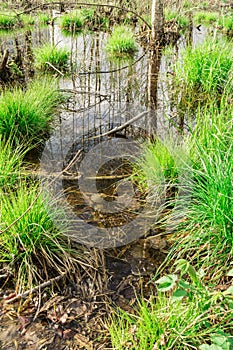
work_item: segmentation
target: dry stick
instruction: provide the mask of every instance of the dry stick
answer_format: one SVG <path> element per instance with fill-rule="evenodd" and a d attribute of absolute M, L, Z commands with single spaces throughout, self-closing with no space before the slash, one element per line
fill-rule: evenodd
<path fill-rule="evenodd" d="M 44 289 L 44 288 L 49 286 L 53 283 L 58 281 L 68 273 L 66 272 L 65 272 L 60 275 L 45 282 L 44 282 L 41 284 L 30 290 L 27 290 L 26 292 L 19 294 L 12 298 L 7 300 L 6 303 L 7 304 L 13 303 L 18 300 L 26 297 L 31 294 L 33 294 L 39 290 Z"/>
<path fill-rule="evenodd" d="M 111 70 L 102 71 L 98 71 L 82 72 L 78 73 L 78 75 L 82 75 L 99 74 L 108 74 L 117 72 L 128 68 L 129 67 L 131 67 L 138 63 L 146 54 L 145 52 L 143 55 L 142 55 L 136 60 L 131 64 L 118 68 Z"/>
<path fill-rule="evenodd" d="M 47 64 L 61 75 L 64 76 L 64 74 L 53 65 L 49 62 L 48 61 L 44 62 Z"/>
<path fill-rule="evenodd" d="M 115 8 L 123 11 L 124 12 L 132 13 L 133 14 L 143 22 L 147 25 L 147 27 L 151 29 L 151 25 L 141 16 L 136 12 L 132 10 L 119 6 L 111 4 L 102 4 L 90 3 L 78 2 L 79 1 L 71 3 L 65 4 L 71 6 L 75 5 L 90 6 L 106 7 Z M 48 7 L 61 4 L 61 2 L 55 2 L 51 3 L 45 3 L 34 7 L 17 14 L 17 16 L 19 16 L 26 13 L 31 12 L 39 8 Z"/>
<path fill-rule="evenodd" d="M 93 139 L 101 137 L 110 135 L 119 131 L 120 131 L 128 126 L 139 119 L 143 117 L 150 112 L 147 111 L 145 111 L 134 117 L 122 125 L 116 127 L 109 131 L 102 134 L 100 134 L 89 139 Z"/>

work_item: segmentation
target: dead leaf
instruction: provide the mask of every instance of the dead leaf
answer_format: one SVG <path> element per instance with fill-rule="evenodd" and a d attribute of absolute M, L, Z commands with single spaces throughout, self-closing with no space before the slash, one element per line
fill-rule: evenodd
<path fill-rule="evenodd" d="M 67 329 L 63 331 L 63 337 L 64 339 L 68 339 L 73 338 L 76 333 L 77 332 L 73 329 Z"/>

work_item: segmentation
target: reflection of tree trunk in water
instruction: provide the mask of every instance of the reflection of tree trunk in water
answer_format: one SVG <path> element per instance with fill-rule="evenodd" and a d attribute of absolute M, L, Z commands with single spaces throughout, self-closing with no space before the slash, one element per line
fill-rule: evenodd
<path fill-rule="evenodd" d="M 152 111 L 149 122 L 149 133 L 151 134 L 155 133 L 157 126 L 157 119 L 158 95 L 157 97 L 158 89 L 158 80 L 162 55 L 163 42 L 164 36 L 164 27 L 163 4 L 163 0 L 153 0 L 152 5 L 152 28 L 150 44 L 151 51 L 150 52 L 149 68 L 148 73 L 148 107 Z"/>
<path fill-rule="evenodd" d="M 26 50 L 25 48 L 26 54 L 26 65 L 27 69 L 25 69 L 25 76 L 27 71 L 28 77 L 27 75 L 26 80 L 28 80 L 28 78 L 33 77 L 34 73 L 35 73 L 34 68 L 34 58 L 32 46 L 32 34 L 30 30 L 28 30 L 27 32 L 26 30 L 25 36 Z"/>

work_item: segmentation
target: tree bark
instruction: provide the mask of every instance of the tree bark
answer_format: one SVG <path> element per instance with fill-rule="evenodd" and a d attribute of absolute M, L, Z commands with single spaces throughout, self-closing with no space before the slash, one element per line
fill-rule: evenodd
<path fill-rule="evenodd" d="M 151 111 L 151 116 L 149 122 L 149 133 L 153 135 L 156 131 L 157 127 L 157 116 L 158 94 L 158 81 L 161 61 L 162 55 L 162 50 L 164 43 L 164 23 L 163 4 L 163 0 L 152 0 L 152 15 L 151 13 L 152 21 L 152 28 L 150 42 L 150 53 L 148 75 L 148 107 Z"/>

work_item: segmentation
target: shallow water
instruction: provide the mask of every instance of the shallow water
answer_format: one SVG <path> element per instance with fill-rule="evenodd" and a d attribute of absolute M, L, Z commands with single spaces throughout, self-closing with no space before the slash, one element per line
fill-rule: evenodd
<path fill-rule="evenodd" d="M 158 81 L 158 91 L 151 91 L 158 96 L 156 110 L 143 115 L 130 126 L 110 136 L 99 136 L 118 126 L 124 124 L 142 112 L 147 111 L 148 101 L 148 86 L 150 67 L 150 53 L 138 43 L 138 51 L 132 59 L 112 60 L 107 54 L 105 48 L 108 32 L 84 32 L 71 36 L 63 33 L 58 24 L 43 27 L 35 26 L 30 30 L 13 32 L 0 36 L 0 40 L 2 51 L 8 48 L 12 58 L 20 53 L 22 57 L 22 68 L 27 83 L 32 72 L 33 54 L 34 49 L 48 42 L 56 46 L 68 48 L 70 52 L 70 67 L 72 67 L 72 75 L 59 75 L 59 87 L 70 95 L 69 100 L 63 107 L 55 122 L 57 126 L 46 144 L 40 160 L 40 170 L 43 179 L 42 184 L 47 188 L 48 184 L 44 185 L 44 178 L 49 177 L 49 189 L 53 197 L 61 197 L 60 207 L 66 207 L 71 222 L 75 223 L 72 227 L 72 238 L 79 242 L 105 248 L 127 244 L 147 234 L 158 213 L 152 207 L 151 199 L 141 195 L 139 190 L 129 179 L 125 182 L 124 178 L 119 178 L 120 172 L 125 175 L 127 167 L 119 164 L 129 158 L 132 163 L 134 157 L 139 155 L 140 151 L 138 145 L 150 134 L 151 120 L 155 121 L 157 135 L 164 137 L 172 131 L 175 138 L 178 130 L 173 125 L 178 123 L 173 95 L 173 68 L 176 61 L 181 59 L 181 51 L 186 47 L 186 39 L 183 35 L 173 47 L 165 49 L 161 59 Z M 205 28 L 198 30 L 194 28 L 192 34 L 193 46 L 203 41 L 206 34 Z M 68 164 L 77 156 L 75 162 L 67 169 Z M 96 180 L 96 174 L 105 178 Z M 77 222 L 86 223 L 77 228 Z M 105 180 L 107 176 L 113 176 L 112 180 Z M 89 235 L 83 235 L 83 231 L 89 231 Z M 109 164 L 103 167 L 104 162 Z"/>

